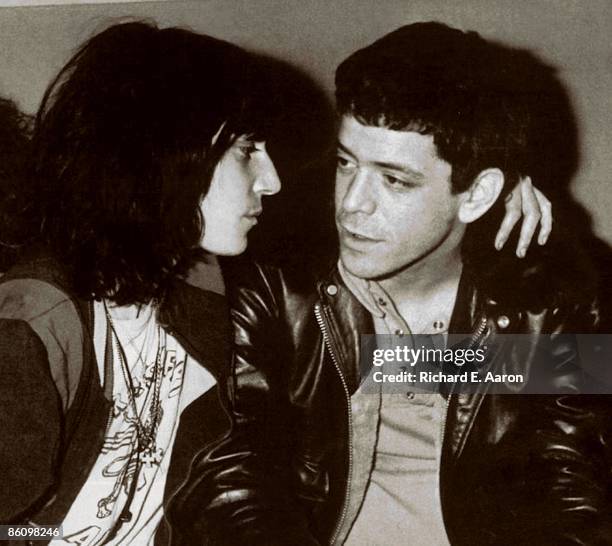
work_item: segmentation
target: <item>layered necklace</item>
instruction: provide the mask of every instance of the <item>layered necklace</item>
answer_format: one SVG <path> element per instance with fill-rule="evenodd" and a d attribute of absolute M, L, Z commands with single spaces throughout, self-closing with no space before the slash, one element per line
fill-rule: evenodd
<path fill-rule="evenodd" d="M 160 394 L 163 377 L 163 370 L 162 331 L 157 321 L 155 325 L 156 343 L 155 361 L 150 378 L 150 388 L 146 394 L 141 410 L 139 411 L 136 400 L 141 393 L 140 387 L 136 388 L 133 375 L 129 368 L 125 350 L 121 342 L 109 310 L 105 301 L 104 306 L 107 321 L 108 331 L 111 337 L 111 345 L 113 360 L 118 359 L 119 365 L 127 390 L 127 397 L 129 406 L 133 415 L 131 419 L 136 429 L 136 440 L 135 451 L 139 460 L 143 462 L 155 456 L 156 450 L 156 435 L 162 416 L 162 412 Z M 148 343 L 150 343 L 149 330 L 143 337 L 141 348 L 134 347 L 137 353 L 137 364 L 141 363 L 143 367 L 143 378 L 146 383 L 146 366 L 144 353 Z"/>
<path fill-rule="evenodd" d="M 103 301 L 106 323 L 107 336 L 105 366 L 115 371 L 119 369 L 125 385 L 120 391 L 126 390 L 127 404 L 123 409 L 117 406 L 117 410 L 124 414 L 126 423 L 134 427 L 135 431 L 131 436 L 131 448 L 119 480 L 110 495 L 98 501 L 98 510 L 106 509 L 116 501 L 122 488 L 126 494 L 126 499 L 117 519 L 105 539 L 105 543 L 114 540 L 122 526 L 133 519 L 132 509 L 142 467 L 148 464 L 159 464 L 163 455 L 163 449 L 157 446 L 157 434 L 163 415 L 161 400 L 161 390 L 164 372 L 165 360 L 166 335 L 155 316 L 155 306 L 147 309 L 150 313 L 141 329 L 135 333 L 128 328 L 123 328 L 121 333 L 125 336 L 126 330 L 129 335 L 123 344 L 107 303 Z M 132 370 L 126 354 L 126 347 L 130 347 L 134 355 Z M 147 365 L 154 353 L 155 357 L 153 367 Z M 113 417 L 113 411 L 109 416 L 109 427 Z M 140 374 L 139 366 L 143 366 Z"/>

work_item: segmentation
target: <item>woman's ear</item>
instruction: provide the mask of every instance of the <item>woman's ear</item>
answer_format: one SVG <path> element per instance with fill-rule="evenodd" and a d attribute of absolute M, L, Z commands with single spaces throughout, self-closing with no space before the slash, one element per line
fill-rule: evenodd
<path fill-rule="evenodd" d="M 499 168 L 490 168 L 480 172 L 468 190 L 463 193 L 463 197 L 458 212 L 458 217 L 461 222 L 466 224 L 474 222 L 485 214 L 494 204 L 497 200 L 504 186 L 504 174 Z"/>

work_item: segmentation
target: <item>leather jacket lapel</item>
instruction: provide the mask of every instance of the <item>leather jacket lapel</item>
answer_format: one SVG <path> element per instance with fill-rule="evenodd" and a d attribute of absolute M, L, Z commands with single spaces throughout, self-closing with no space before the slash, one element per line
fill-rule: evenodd
<path fill-rule="evenodd" d="M 333 274 L 325 281 L 318 284 L 320 299 L 322 303 L 326 328 L 330 336 L 342 372 L 346 380 L 351 394 L 356 391 L 360 383 L 360 334 L 374 334 L 374 325 L 370 314 L 356 299 L 345 285 L 335 269 Z M 486 304 L 495 305 L 492 301 L 488 302 L 483 300 L 469 275 L 464 273 L 461 278 L 458 290 L 458 295 L 451 319 L 450 332 L 486 338 L 493 333 L 494 324 L 485 311 Z M 443 456 L 458 457 L 466 440 L 470 425 L 474 421 L 488 385 L 484 382 L 478 392 L 471 394 L 451 395 L 447 415 L 446 432 L 443 447 Z"/>
<path fill-rule="evenodd" d="M 360 346 L 362 334 L 374 334 L 373 322 L 370 314 L 355 298 L 343 282 L 338 273 L 335 269 L 327 281 L 319 283 L 318 288 L 324 314 L 325 324 L 331 338 L 341 371 L 344 376 L 351 394 L 356 391 L 360 383 Z"/>

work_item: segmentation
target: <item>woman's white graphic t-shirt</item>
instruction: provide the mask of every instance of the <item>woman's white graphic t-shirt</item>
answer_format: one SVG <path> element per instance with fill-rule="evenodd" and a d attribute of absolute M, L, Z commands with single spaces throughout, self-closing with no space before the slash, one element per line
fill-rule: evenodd
<path fill-rule="evenodd" d="M 176 339 L 159 327 L 154 307 L 150 306 L 141 309 L 136 318 L 120 319 L 116 310 L 108 306 L 113 328 L 108 328 L 104 303 L 94 302 L 95 325 L 94 342 L 100 377 L 104 378 L 104 365 L 108 334 L 112 339 L 112 408 L 107 425 L 103 447 L 87 479 L 63 521 L 63 539 L 51 541 L 52 546 L 65 545 L 96 546 L 104 544 L 145 546 L 153 544 L 155 531 L 163 515 L 162 501 L 166 479 L 180 414 L 185 407 L 215 384 L 215 379 L 207 370 L 189 356 Z M 148 448 L 138 450 L 137 433 L 155 420 L 151 409 L 158 398 L 160 410 L 154 440 Z M 131 517 L 120 526 L 118 531 L 110 541 L 109 537 L 125 507 Z M 131 501 L 127 507 L 133 480 L 137 480 Z M 119 343 L 126 361 L 122 364 L 119 352 Z"/>

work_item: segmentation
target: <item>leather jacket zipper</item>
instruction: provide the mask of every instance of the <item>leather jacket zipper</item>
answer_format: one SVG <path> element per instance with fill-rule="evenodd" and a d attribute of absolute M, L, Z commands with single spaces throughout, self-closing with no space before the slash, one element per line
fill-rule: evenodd
<path fill-rule="evenodd" d="M 323 317 L 322 305 L 317 303 L 314 310 L 317 321 L 323 336 L 324 343 L 330 354 L 332 362 L 340 378 L 345 395 L 346 406 L 348 418 L 347 428 L 348 434 L 348 474 L 345 489 L 345 493 L 341 515 L 336 523 L 330 542 L 331 546 L 335 543 L 342 525 L 347 515 L 353 467 L 352 440 L 353 434 L 352 411 L 350 399 L 350 393 L 346 381 L 339 365 L 337 357 Z"/>
<path fill-rule="evenodd" d="M 478 344 L 479 344 L 484 333 L 487 323 L 487 317 L 482 317 L 479 325 L 476 331 L 472 334 L 470 342 L 469 347 L 472 348 Z"/>
<path fill-rule="evenodd" d="M 444 443 L 446 429 L 446 425 L 449 407 L 451 399 L 452 394 L 450 392 L 445 401 L 445 405 L 444 412 L 442 418 L 442 424 L 440 436 L 440 447 L 442 453 L 442 447 Z"/>
<path fill-rule="evenodd" d="M 470 342 L 468 346 L 470 348 L 474 348 L 481 340 L 485 331 L 487 323 L 486 317 L 483 317 L 480 322 L 477 328 L 471 336 Z M 447 397 L 445 404 L 444 417 L 441 430 L 441 447 L 444 441 L 446 429 L 446 422 L 448 413 L 448 409 L 450 404 L 451 398 L 454 394 L 451 389 Z"/>
<path fill-rule="evenodd" d="M 482 317 L 478 326 L 472 335 L 469 344 L 469 348 L 473 348 L 480 343 L 485 332 L 487 321 L 486 317 Z M 447 424 L 448 412 L 451 400 L 454 393 L 451 391 L 446 398 L 442 424 L 440 438 L 440 445 L 441 453 L 443 453 L 443 447 L 445 439 Z M 438 490 L 440 495 L 441 489 L 441 467 L 442 461 L 440 456 L 440 468 L 438 472 Z M 442 500 L 440 497 L 440 506 L 442 509 Z"/>
<path fill-rule="evenodd" d="M 442 479 L 441 481 L 442 473 L 442 455 L 444 451 L 443 447 L 445 438 L 448 413 L 449 408 L 452 394 L 450 392 L 445 401 L 444 410 L 442 417 L 442 424 L 440 436 L 440 451 L 438 469 L 438 494 L 439 508 L 442 518 L 443 523 L 444 521 L 444 516 L 442 498 Z M 445 523 L 443 527 L 446 527 Z"/>

